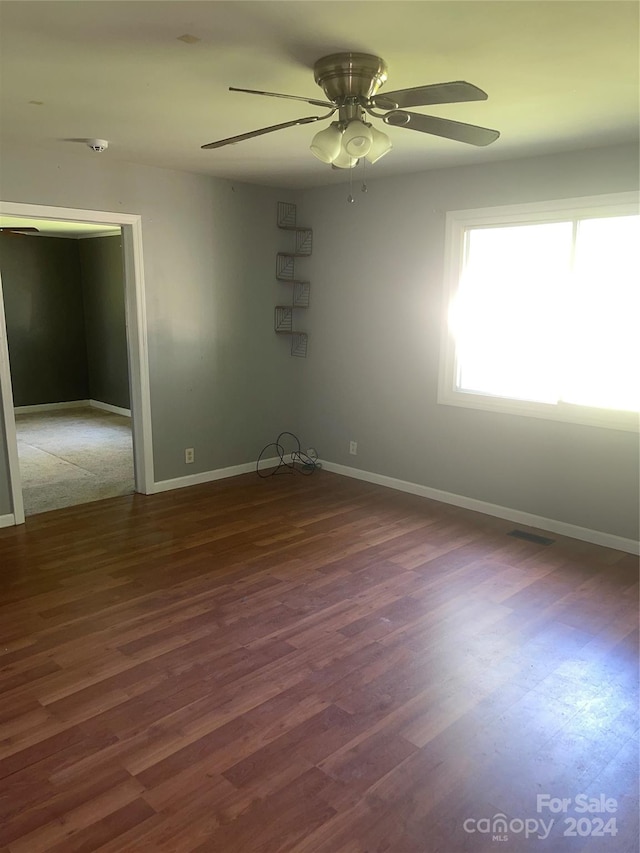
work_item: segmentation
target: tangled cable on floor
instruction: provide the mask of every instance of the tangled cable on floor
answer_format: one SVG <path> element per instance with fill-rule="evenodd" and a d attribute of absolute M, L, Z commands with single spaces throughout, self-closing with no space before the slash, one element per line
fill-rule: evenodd
<path fill-rule="evenodd" d="M 256 465 L 256 473 L 263 479 L 280 473 L 295 472 L 305 475 L 309 475 L 322 466 L 316 456 L 312 456 L 302 451 L 299 439 L 292 432 L 282 431 L 274 442 L 267 444 L 260 453 Z M 266 473 L 261 473 L 259 466 L 262 458 L 274 447 L 280 462 L 275 468 L 268 469 Z M 290 436 L 297 448 L 289 452 L 290 462 L 285 461 L 285 456 L 287 452 L 280 441 L 285 436 Z"/>

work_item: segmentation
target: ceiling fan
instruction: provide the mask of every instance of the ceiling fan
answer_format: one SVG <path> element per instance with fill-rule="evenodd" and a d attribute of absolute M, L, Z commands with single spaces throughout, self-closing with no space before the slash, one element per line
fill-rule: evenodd
<path fill-rule="evenodd" d="M 484 91 L 463 80 L 402 89 L 379 95 L 378 90 L 387 81 L 387 65 L 380 57 L 363 53 L 333 53 L 318 60 L 314 66 L 314 81 L 324 90 L 327 100 L 230 87 L 230 91 L 303 101 L 317 107 L 328 107 L 330 112 L 320 116 L 309 116 L 266 127 L 203 145 L 202 149 L 215 149 L 293 126 L 308 124 L 330 118 L 337 112 L 338 120 L 332 121 L 329 127 L 316 134 L 311 145 L 311 151 L 320 160 L 337 168 L 353 168 L 362 156 L 373 164 L 391 149 L 391 142 L 387 135 L 367 121 L 367 115 L 380 119 L 386 124 L 479 146 L 487 146 L 501 135 L 495 130 L 410 111 L 405 108 L 431 105 L 486 100 L 488 96 Z"/>
<path fill-rule="evenodd" d="M 34 227 L 4 226 L 0 228 L 0 233 L 5 233 L 10 234 L 14 236 L 25 236 L 29 232 L 34 232 L 39 233 L 39 229 Z"/>

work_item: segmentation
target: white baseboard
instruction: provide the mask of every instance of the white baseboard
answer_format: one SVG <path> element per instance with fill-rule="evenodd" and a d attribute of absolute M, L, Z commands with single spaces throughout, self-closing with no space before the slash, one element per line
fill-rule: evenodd
<path fill-rule="evenodd" d="M 95 408 L 112 413 L 124 416 L 131 417 L 131 410 L 92 399 L 87 402 L 93 408 Z"/>
<path fill-rule="evenodd" d="M 221 479 L 235 476 L 256 471 L 256 461 L 214 470 L 158 482 L 154 483 L 153 489 L 153 493 L 158 493 L 180 488 L 199 485 Z M 261 460 L 260 469 L 272 467 L 278 464 L 280 460 L 277 458 Z"/>
<path fill-rule="evenodd" d="M 403 480 L 334 463 L 322 461 L 322 467 L 327 471 L 416 495 L 528 526 L 636 555 L 640 554 L 640 543 L 634 540 L 513 509 Z M 256 461 L 153 483 L 152 494 L 206 483 L 255 471 Z M 0 528 L 16 525 L 14 514 L 0 515 Z M 263 459 L 260 464 L 261 469 L 277 466 L 281 460 L 277 458 Z M 67 404 L 51 404 L 58 407 L 65 407 Z"/>
<path fill-rule="evenodd" d="M 256 471 L 256 461 L 224 468 L 154 483 L 152 489 L 149 494 L 159 493 L 175 489 L 198 485 L 213 481 Z M 7 527 L 15 525 L 15 518 L 13 514 L 0 515 L 0 528 Z M 260 460 L 260 469 L 275 467 L 281 462 L 278 457 Z"/>
<path fill-rule="evenodd" d="M 322 461 L 325 470 L 420 496 L 550 532 L 610 548 L 634 554 L 640 554 L 640 543 L 634 540 L 544 517 L 452 493 L 378 474 L 334 463 Z"/>
<path fill-rule="evenodd" d="M 63 409 L 70 409 L 88 407 L 94 408 L 121 415 L 131 417 L 131 410 L 123 408 L 99 401 L 98 400 L 82 400 L 70 401 L 14 407 L 15 413 L 34 413 L 52 411 Z"/>
<path fill-rule="evenodd" d="M 90 405 L 90 400 L 77 400 L 75 401 L 69 401 L 53 403 L 29 405 L 26 406 L 14 407 L 15 413 L 33 413 L 51 411 L 62 409 L 68 409 L 73 408 L 86 407 Z"/>

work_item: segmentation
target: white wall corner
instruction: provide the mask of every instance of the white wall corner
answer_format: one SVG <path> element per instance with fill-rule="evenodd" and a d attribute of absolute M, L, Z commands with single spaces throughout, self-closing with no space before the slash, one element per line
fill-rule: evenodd
<path fill-rule="evenodd" d="M 131 417 L 131 410 L 95 400 L 88 400 L 90 407 L 104 411 L 128 417 Z"/>
<path fill-rule="evenodd" d="M 45 412 L 66 409 L 70 409 L 87 407 L 91 404 L 89 400 L 76 400 L 74 401 L 68 401 L 52 403 L 37 404 L 15 407 L 14 410 L 16 414 Z"/>

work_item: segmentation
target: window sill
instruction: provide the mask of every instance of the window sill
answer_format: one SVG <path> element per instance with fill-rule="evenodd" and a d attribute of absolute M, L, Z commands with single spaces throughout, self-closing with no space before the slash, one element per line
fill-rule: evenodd
<path fill-rule="evenodd" d="M 437 404 L 536 418 L 624 431 L 638 432 L 640 427 L 640 417 L 638 413 L 625 411 L 600 409 L 563 403 L 557 405 L 511 399 L 451 389 L 447 390 L 441 388 L 438 393 Z"/>

